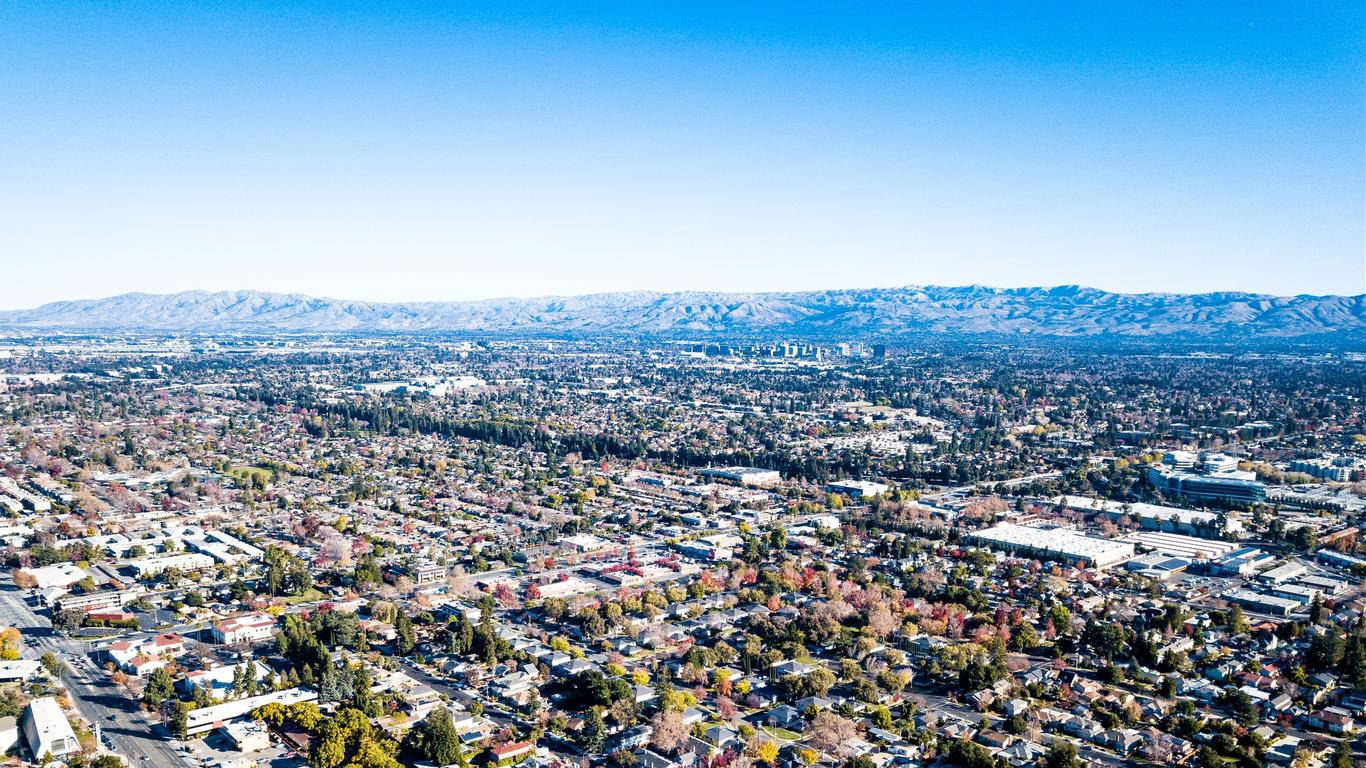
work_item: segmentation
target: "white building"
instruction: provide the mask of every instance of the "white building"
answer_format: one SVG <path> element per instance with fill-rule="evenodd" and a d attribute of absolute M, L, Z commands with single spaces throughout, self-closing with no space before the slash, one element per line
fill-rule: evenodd
<path fill-rule="evenodd" d="M 675 545 L 676 549 L 685 555 L 699 560 L 722 561 L 731 559 L 735 550 L 743 545 L 743 540 L 736 536 L 729 534 L 719 534 L 691 540 L 686 540 L 679 542 Z"/>
<path fill-rule="evenodd" d="M 1217 538 L 1220 532 L 1220 515 L 1212 512 L 1138 502 L 1124 503 L 1098 498 L 1069 495 L 1054 498 L 1054 503 L 1082 513 L 1101 513 L 1114 520 L 1129 516 L 1135 519 L 1142 527 L 1151 530 Z M 1236 516 L 1226 515 L 1222 521 L 1228 532 L 1242 531 L 1242 522 Z"/>
<path fill-rule="evenodd" d="M 259 684 L 273 671 L 261 662 L 252 660 L 230 665 L 225 665 L 205 670 L 200 670 L 188 673 L 175 684 L 183 694 L 192 694 L 197 688 L 203 688 L 213 700 L 224 700 L 231 691 L 234 680 L 243 673 L 238 670 L 250 670 Z"/>
<path fill-rule="evenodd" d="M 272 639 L 276 626 L 275 618 L 266 613 L 254 612 L 236 616 L 216 622 L 212 629 L 212 636 L 216 642 L 227 645 L 262 642 Z"/>
<path fill-rule="evenodd" d="M 740 485 L 758 487 L 770 487 L 779 483 L 781 479 L 779 471 L 752 467 L 727 467 L 725 468 L 711 468 L 700 470 L 699 474 L 733 483 Z"/>
<path fill-rule="evenodd" d="M 196 735 L 217 728 L 246 715 L 255 709 L 270 703 L 276 703 L 286 706 L 291 704 L 318 700 L 315 692 L 297 688 L 292 688 L 258 696 L 238 699 L 194 710 L 189 713 L 187 719 L 187 734 Z"/>
<path fill-rule="evenodd" d="M 139 586 L 135 589 L 123 590 L 106 590 L 83 594 L 68 593 L 57 600 L 56 607 L 60 610 L 77 609 L 87 612 L 120 609 L 127 604 L 137 599 L 146 592 Z"/>
<path fill-rule="evenodd" d="M 190 571 L 207 569 L 213 567 L 215 563 L 214 558 L 208 555 L 199 553 L 184 553 L 149 557 L 131 561 L 127 564 L 132 568 L 139 579 L 155 576 L 170 568 L 174 568 L 184 571 Z"/>
<path fill-rule="evenodd" d="M 1140 549 L 1196 560 L 1213 560 L 1228 554 L 1239 548 L 1237 543 L 1187 536 L 1173 533 L 1157 532 L 1137 532 L 1124 536 L 1122 540 L 1134 543 Z"/>
<path fill-rule="evenodd" d="M 1068 528 L 1041 528 L 1005 523 L 967 534 L 968 539 L 995 549 L 1082 564 L 1089 567 L 1104 568 L 1135 556 L 1135 549 L 1133 543 L 1090 537 Z"/>
<path fill-rule="evenodd" d="M 826 487 L 827 492 L 844 494 L 856 499 L 885 495 L 889 490 L 889 486 L 882 483 L 858 480 L 849 480 L 828 483 Z"/>
<path fill-rule="evenodd" d="M 41 590 L 55 588 L 66 589 L 90 576 L 83 569 L 71 563 L 58 563 L 52 565 L 34 568 L 22 569 L 19 572 L 31 577 L 35 582 L 34 588 Z"/>
<path fill-rule="evenodd" d="M 223 734 L 238 751 L 245 753 L 260 751 L 269 748 L 270 744 L 269 732 L 265 725 L 259 722 L 234 722 L 226 725 L 221 729 Z"/>
<path fill-rule="evenodd" d="M 0 662 L 0 682 L 28 681 L 37 675 L 42 665 L 37 661 L 19 659 Z"/>
<path fill-rule="evenodd" d="M 599 537 L 589 534 L 577 534 L 575 535 L 562 537 L 559 543 L 571 546 L 578 552 L 590 552 L 605 549 L 608 545 L 607 541 Z"/>
<path fill-rule="evenodd" d="M 18 746 L 20 737 L 18 722 L 16 718 L 12 716 L 7 716 L 0 719 L 0 754 L 7 754 L 13 750 Z"/>
<path fill-rule="evenodd" d="M 30 702 L 23 715 L 23 733 L 35 762 L 40 761 L 46 755 L 56 759 L 81 749 L 75 734 L 55 698 L 50 696 L 37 699 Z"/>

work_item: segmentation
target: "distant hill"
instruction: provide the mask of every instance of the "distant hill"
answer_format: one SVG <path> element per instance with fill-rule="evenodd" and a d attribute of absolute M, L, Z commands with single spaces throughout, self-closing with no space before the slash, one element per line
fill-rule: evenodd
<path fill-rule="evenodd" d="M 0 326 L 18 329 L 204 331 L 361 332 L 458 332 L 543 334 L 780 335 L 796 337 L 894 337 L 930 333 L 985 333 L 1088 337 L 1110 334 L 1132 337 L 1179 335 L 1212 338 L 1287 338 L 1332 335 L 1366 339 L 1366 296 L 1276 296 L 1231 292 L 1200 294 L 1119 294 L 1085 287 L 1019 288 L 912 286 L 897 288 L 778 293 L 636 292 L 528 299 L 502 299 L 462 302 L 374 303 L 252 291 L 187 292 L 165 295 L 135 293 L 100 299 L 56 302 L 29 310 L 0 312 Z"/>

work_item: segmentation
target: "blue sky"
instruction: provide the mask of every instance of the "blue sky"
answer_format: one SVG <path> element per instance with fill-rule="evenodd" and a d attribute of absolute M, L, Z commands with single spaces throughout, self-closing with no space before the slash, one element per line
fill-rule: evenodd
<path fill-rule="evenodd" d="M 139 290 L 254 288 L 373 300 L 460 299 L 646 289 L 784 290 L 924 284 L 1042 285 L 1079 283 L 1118 291 L 1366 292 L 1366 8 L 1353 2 L 690 3 L 73 3 L 8 0 L 0 15 L 0 308 Z"/>

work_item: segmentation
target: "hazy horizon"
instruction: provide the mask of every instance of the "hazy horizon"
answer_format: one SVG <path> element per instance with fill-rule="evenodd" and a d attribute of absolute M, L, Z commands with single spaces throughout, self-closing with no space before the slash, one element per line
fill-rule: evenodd
<path fill-rule="evenodd" d="M 567 294 L 511 295 L 492 295 L 461 299 L 418 299 L 378 300 L 361 296 L 327 295 L 296 291 L 277 291 L 250 287 L 192 288 L 161 292 L 143 291 L 128 291 L 106 295 L 66 297 L 28 306 L 0 307 L 0 311 L 28 310 L 52 304 L 92 302 L 132 295 L 163 296 L 198 293 L 209 294 L 253 293 L 304 297 L 330 301 L 401 305 L 418 304 L 468 303 L 548 299 L 568 299 L 602 295 L 656 294 L 664 295 L 683 294 L 766 295 L 816 293 L 828 291 L 890 291 L 921 288 L 979 288 L 1004 292 L 1069 288 L 1096 290 L 1124 295 L 1168 294 L 1178 296 L 1242 293 L 1287 298 L 1302 296 L 1331 297 L 1347 297 L 1366 296 L 1366 291 L 1351 293 L 1315 293 L 1281 294 L 1232 290 L 1193 292 L 1165 291 L 1111 291 L 1094 286 L 1076 284 L 1026 285 L 994 285 L 982 283 L 951 285 L 925 283 L 921 284 L 852 286 L 848 287 L 786 290 L 755 290 L 681 289 L 675 290 L 631 289 Z"/>

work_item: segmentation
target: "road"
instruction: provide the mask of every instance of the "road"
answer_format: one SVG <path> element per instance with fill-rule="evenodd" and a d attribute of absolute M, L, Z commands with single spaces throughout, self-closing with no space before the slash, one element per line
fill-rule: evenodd
<path fill-rule="evenodd" d="M 1004 490 L 1033 482 L 1057 478 L 1061 476 L 1061 471 L 1048 471 L 1002 480 L 984 480 L 965 485 L 948 487 L 938 491 L 922 494 L 919 500 L 927 502 L 941 500 L 955 495 L 971 493 L 980 487 L 992 490 Z"/>
<path fill-rule="evenodd" d="M 18 590 L 0 590 L 0 623 L 20 629 L 25 643 L 24 658 L 36 660 L 49 651 L 65 663 L 69 671 L 63 678 L 73 705 L 93 726 L 98 724 L 112 750 L 126 757 L 132 765 L 162 768 L 193 765 L 185 755 L 177 751 L 171 738 L 157 736 L 154 730 L 159 730 L 140 709 L 136 700 L 109 680 L 85 654 L 85 647 L 79 642 L 56 633 L 47 621 L 35 613 Z"/>

